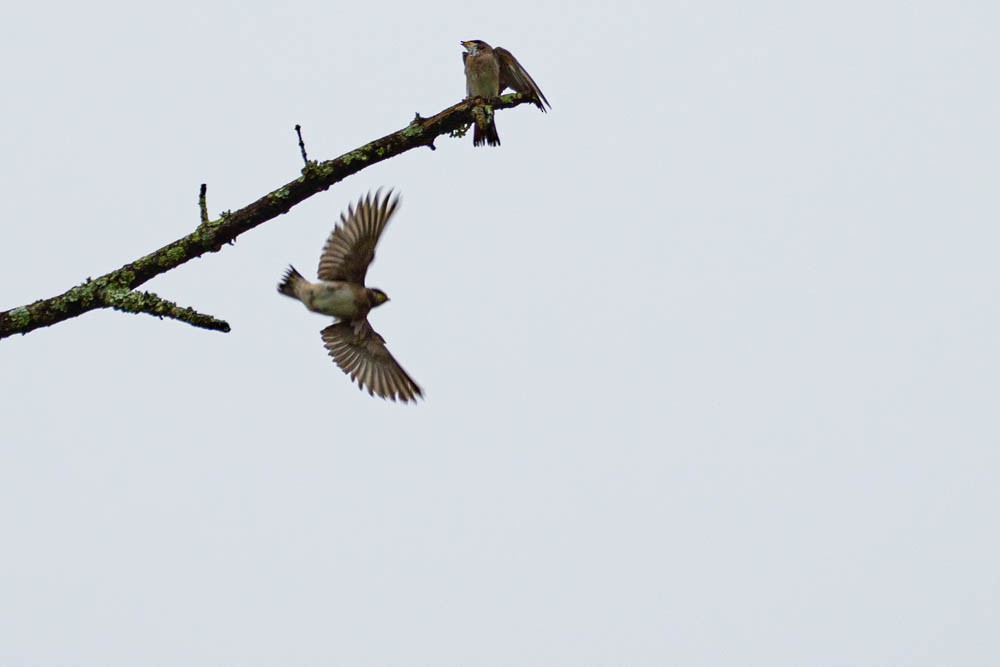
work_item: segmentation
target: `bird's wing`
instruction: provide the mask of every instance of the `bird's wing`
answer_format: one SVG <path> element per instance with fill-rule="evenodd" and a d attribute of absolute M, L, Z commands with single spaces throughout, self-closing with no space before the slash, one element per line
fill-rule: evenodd
<path fill-rule="evenodd" d="M 342 213 L 340 220 L 327 240 L 320 258 L 318 276 L 321 280 L 354 282 L 363 285 L 368 267 L 374 258 L 376 246 L 382 232 L 399 203 L 398 195 L 390 200 L 391 191 L 380 199 L 381 189 L 373 197 L 369 194 L 359 200 L 356 209 L 349 205 L 347 213 Z"/>
<path fill-rule="evenodd" d="M 508 87 L 518 92 L 528 95 L 536 106 L 545 113 L 545 105 L 551 106 L 540 89 L 532 78 L 511 53 L 502 47 L 495 47 L 494 52 L 499 64 L 499 92 L 501 93 Z"/>
<path fill-rule="evenodd" d="M 413 401 L 423 393 L 420 388 L 398 363 L 385 346 L 384 340 L 366 320 L 358 323 L 343 321 L 327 327 L 321 332 L 325 347 L 337 365 L 371 395 L 404 402 Z"/>

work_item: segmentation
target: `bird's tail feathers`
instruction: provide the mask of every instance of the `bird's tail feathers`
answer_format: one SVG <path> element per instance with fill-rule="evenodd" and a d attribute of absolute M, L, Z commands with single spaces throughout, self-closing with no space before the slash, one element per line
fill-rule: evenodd
<path fill-rule="evenodd" d="M 294 298 L 298 298 L 297 288 L 304 283 L 308 282 L 291 264 L 286 271 L 281 282 L 278 287 L 279 292 L 287 296 Z"/>
<path fill-rule="evenodd" d="M 501 143 L 497 132 L 494 120 L 490 117 L 484 128 L 478 122 L 474 124 L 473 142 L 475 147 L 485 144 L 492 146 L 499 146 Z"/>

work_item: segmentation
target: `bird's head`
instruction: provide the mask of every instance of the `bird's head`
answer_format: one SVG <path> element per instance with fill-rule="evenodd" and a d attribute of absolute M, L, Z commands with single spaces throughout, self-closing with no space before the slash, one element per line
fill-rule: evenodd
<path fill-rule="evenodd" d="M 461 44 L 470 55 L 475 55 L 480 51 L 490 48 L 488 44 L 480 40 L 469 40 L 467 41 L 462 41 Z"/>
<path fill-rule="evenodd" d="M 389 300 L 389 298 L 385 292 L 380 289 L 374 288 L 369 290 L 369 294 L 373 308 L 383 304 Z"/>

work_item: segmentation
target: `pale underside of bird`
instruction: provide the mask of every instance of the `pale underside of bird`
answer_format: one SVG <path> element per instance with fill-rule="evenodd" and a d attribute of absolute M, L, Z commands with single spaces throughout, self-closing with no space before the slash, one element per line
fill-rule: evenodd
<path fill-rule="evenodd" d="M 290 265 L 278 287 L 279 292 L 300 301 L 311 311 L 335 317 L 338 321 L 322 330 L 321 335 L 326 349 L 337 365 L 371 395 L 404 402 L 414 401 L 423 394 L 421 389 L 398 363 L 388 350 L 382 336 L 372 328 L 367 319 L 369 311 L 390 299 L 381 289 L 365 287 L 365 279 L 368 267 L 374 259 L 376 246 L 386 225 L 398 206 L 398 196 L 390 199 L 391 191 L 384 196 L 380 192 L 360 198 L 356 208 L 349 206 L 328 238 L 320 258 L 317 282 L 310 282 Z"/>
<path fill-rule="evenodd" d="M 466 78 L 467 98 L 482 97 L 488 99 L 499 96 L 505 89 L 509 88 L 528 96 L 539 109 L 546 112 L 546 105 L 551 106 L 534 80 L 510 52 L 501 47 L 492 47 L 481 40 L 470 40 L 460 42 L 466 50 L 462 54 Z M 474 128 L 474 145 L 501 145 L 492 115 L 477 118 Z"/>

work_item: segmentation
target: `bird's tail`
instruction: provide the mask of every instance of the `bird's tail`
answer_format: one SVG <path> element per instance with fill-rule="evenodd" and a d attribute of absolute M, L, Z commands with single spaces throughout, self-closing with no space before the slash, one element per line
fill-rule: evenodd
<path fill-rule="evenodd" d="M 278 287 L 279 292 L 287 296 L 294 298 L 299 298 L 297 288 L 301 285 L 308 282 L 291 264 L 286 271 L 281 282 Z"/>
<path fill-rule="evenodd" d="M 499 146 L 501 142 L 498 135 L 493 117 L 491 115 L 481 124 L 478 120 L 474 125 L 474 146 L 479 146 L 485 144 L 492 146 Z"/>

